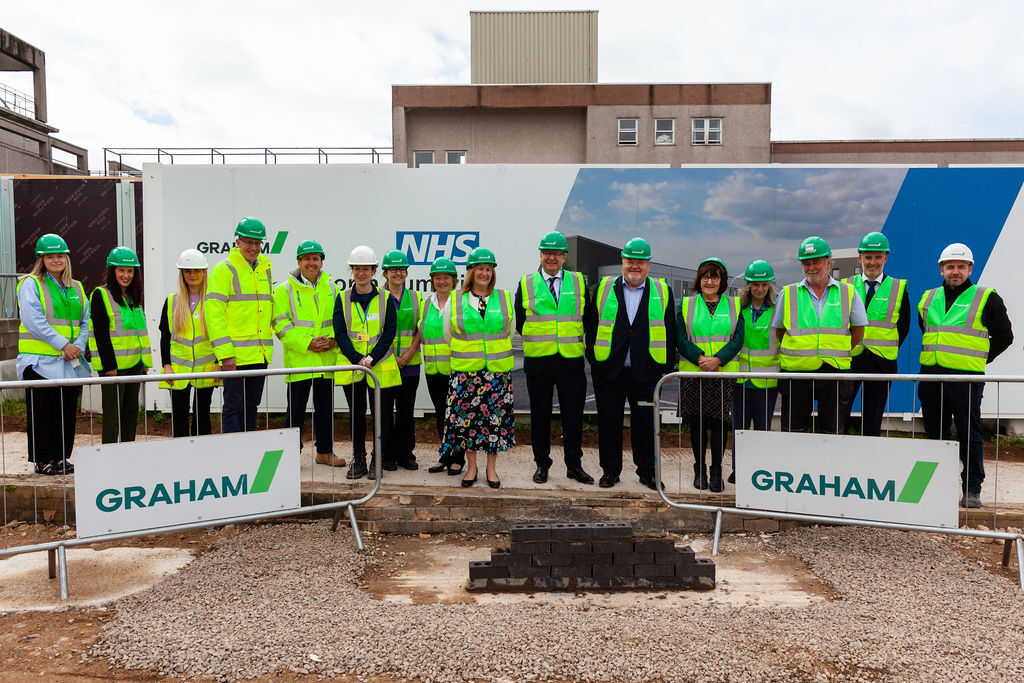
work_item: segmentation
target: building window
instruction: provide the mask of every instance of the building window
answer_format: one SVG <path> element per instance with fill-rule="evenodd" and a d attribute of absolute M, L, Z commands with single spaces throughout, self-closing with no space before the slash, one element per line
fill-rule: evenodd
<path fill-rule="evenodd" d="M 461 151 L 456 151 L 450 150 L 446 152 L 446 164 L 466 164 L 466 158 L 467 152 L 463 150 Z"/>
<path fill-rule="evenodd" d="M 722 118 L 698 118 L 692 120 L 692 144 L 697 145 L 718 145 L 722 144 Z"/>
<path fill-rule="evenodd" d="M 675 119 L 655 119 L 655 145 L 674 145 Z"/>
<path fill-rule="evenodd" d="M 618 119 L 618 145 L 637 145 L 637 119 Z"/>
<path fill-rule="evenodd" d="M 434 164 L 434 151 L 414 151 L 414 168 L 417 168 L 425 164 Z"/>

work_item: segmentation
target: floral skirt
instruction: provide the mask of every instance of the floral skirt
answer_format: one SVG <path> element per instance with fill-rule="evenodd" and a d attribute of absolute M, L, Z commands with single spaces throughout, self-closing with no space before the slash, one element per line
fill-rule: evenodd
<path fill-rule="evenodd" d="M 454 372 L 450 375 L 449 382 L 444 442 L 439 447 L 439 456 L 442 461 L 451 456 L 470 450 L 493 454 L 507 450 L 515 444 L 513 395 L 511 373 L 501 372 L 478 371 L 474 372 Z"/>

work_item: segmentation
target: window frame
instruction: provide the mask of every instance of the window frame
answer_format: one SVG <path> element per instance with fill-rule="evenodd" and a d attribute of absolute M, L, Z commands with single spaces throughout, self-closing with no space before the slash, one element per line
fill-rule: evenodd
<path fill-rule="evenodd" d="M 638 146 L 639 122 L 639 118 L 632 117 L 617 118 L 617 142 L 618 146 Z M 633 124 L 633 129 L 624 129 L 623 122 L 631 121 Z M 623 141 L 623 134 L 628 134 L 632 133 L 633 141 Z"/>
<path fill-rule="evenodd" d="M 435 162 L 434 150 L 413 150 L 413 167 L 418 169 L 421 165 L 434 164 Z M 430 161 L 422 161 L 418 160 L 418 156 L 422 154 L 430 154 Z"/>
<path fill-rule="evenodd" d="M 654 118 L 654 142 L 655 146 L 673 146 L 676 144 L 675 135 L 676 133 L 675 118 Z M 658 126 L 660 122 L 669 122 L 671 126 L 670 130 L 665 132 L 669 135 L 669 141 L 665 142 L 658 142 L 659 133 Z"/>
<path fill-rule="evenodd" d="M 467 150 L 446 150 L 445 155 L 445 161 L 446 165 L 465 165 L 468 161 L 468 157 Z M 461 155 L 461 161 L 451 161 L 451 155 Z"/>
<path fill-rule="evenodd" d="M 691 119 L 691 145 L 710 146 L 719 146 L 723 144 L 723 117 L 695 117 Z M 717 133 L 717 140 L 711 139 L 713 133 Z M 717 126 L 711 126 L 712 122 L 716 122 Z M 699 140 L 698 135 L 702 137 Z"/>

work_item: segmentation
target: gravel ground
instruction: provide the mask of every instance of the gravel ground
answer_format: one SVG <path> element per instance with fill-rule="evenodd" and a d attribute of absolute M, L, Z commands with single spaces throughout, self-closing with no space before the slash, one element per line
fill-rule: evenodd
<path fill-rule="evenodd" d="M 282 670 L 329 676 L 343 674 L 442 681 L 487 680 L 910 680 L 1023 680 L 1024 676 L 1024 595 L 1009 581 L 992 575 L 928 536 L 859 528 L 799 528 L 772 537 L 767 546 L 802 559 L 838 598 L 802 608 L 740 608 L 698 603 L 670 611 L 662 607 L 593 608 L 581 600 L 563 608 L 535 605 L 406 605 L 372 600 L 358 581 L 367 563 L 389 563 L 379 537 L 366 536 L 368 552 L 359 556 L 348 534 L 330 535 L 325 521 L 312 524 L 260 525 L 230 538 L 154 589 L 116 603 L 118 618 L 106 627 L 93 654 L 107 657 L 117 666 L 189 677 L 247 678 Z"/>

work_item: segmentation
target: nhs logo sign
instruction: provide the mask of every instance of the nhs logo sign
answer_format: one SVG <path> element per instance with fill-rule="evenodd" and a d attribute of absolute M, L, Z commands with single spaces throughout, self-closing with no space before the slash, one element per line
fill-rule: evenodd
<path fill-rule="evenodd" d="M 479 232 L 437 232 L 433 231 L 411 232 L 397 231 L 396 236 L 396 248 L 405 254 L 411 265 L 430 265 L 437 259 L 443 257 L 449 258 L 456 264 L 465 264 L 470 252 L 479 245 Z"/>

